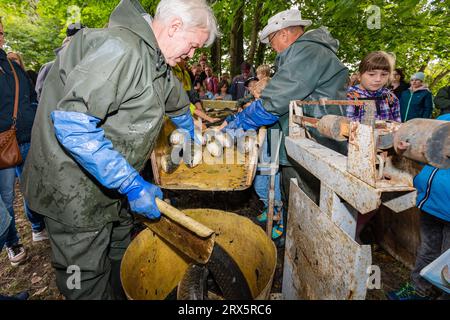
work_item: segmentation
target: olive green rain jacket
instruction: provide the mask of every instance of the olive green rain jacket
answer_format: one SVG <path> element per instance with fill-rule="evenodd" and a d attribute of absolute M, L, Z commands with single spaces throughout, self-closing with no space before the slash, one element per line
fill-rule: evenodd
<path fill-rule="evenodd" d="M 25 165 L 22 188 L 31 209 L 63 224 L 75 227 L 96 228 L 112 221 L 117 221 L 119 208 L 123 197 L 115 191 L 104 188 L 95 179 L 82 169 L 57 141 L 50 115 L 53 110 L 80 112 L 102 119 L 100 126 L 117 151 L 121 153 L 136 170 L 140 171 L 144 165 L 162 126 L 164 114 L 178 115 L 187 112 L 189 101 L 180 83 L 174 76 L 157 46 L 157 42 L 149 24 L 142 16 L 145 12 L 137 0 L 122 0 L 110 17 L 108 29 L 84 29 L 77 33 L 56 61 L 46 80 L 32 131 L 32 144 Z"/>
<path fill-rule="evenodd" d="M 276 62 L 276 73 L 263 91 L 261 97 L 265 110 L 280 117 L 279 121 L 269 129 L 281 129 L 284 137 L 288 135 L 289 103 L 293 100 L 316 100 L 320 98 L 339 99 L 346 100 L 346 85 L 348 77 L 348 70 L 339 59 L 336 54 L 339 45 L 338 40 L 334 39 L 327 29 L 322 27 L 307 32 L 300 37 L 290 46 L 285 50 L 277 55 Z M 325 114 L 345 115 L 345 109 L 337 106 L 327 107 L 315 105 L 304 106 L 304 116 L 320 118 Z M 280 165 L 289 165 L 283 139 L 280 151 Z"/>

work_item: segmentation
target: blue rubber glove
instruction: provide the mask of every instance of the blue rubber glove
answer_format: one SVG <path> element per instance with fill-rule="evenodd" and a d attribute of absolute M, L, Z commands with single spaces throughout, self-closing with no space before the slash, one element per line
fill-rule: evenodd
<path fill-rule="evenodd" d="M 122 194 L 127 195 L 130 203 L 131 210 L 150 218 L 157 218 L 160 214 L 154 199 L 155 196 L 162 198 L 161 190 L 142 179 L 139 174 L 127 161 L 121 154 L 114 149 L 111 141 L 105 137 L 103 129 L 97 127 L 101 120 L 97 118 L 78 112 L 52 111 L 51 116 L 54 126 L 57 139 L 70 153 L 79 164 L 92 175 L 105 187 L 111 189 L 116 189 Z"/>
<path fill-rule="evenodd" d="M 186 130 L 189 134 L 192 140 L 195 140 L 195 136 L 194 123 L 192 115 L 190 111 L 190 109 L 188 109 L 188 111 L 184 114 L 178 116 L 170 117 L 170 118 L 174 124 L 175 124 L 178 129 L 182 129 Z"/>
<path fill-rule="evenodd" d="M 242 129 L 246 131 L 251 129 L 256 130 L 260 127 L 266 125 L 270 125 L 278 121 L 279 117 L 268 112 L 264 108 L 262 104 L 261 100 L 255 100 L 252 104 L 236 115 L 236 118 L 227 125 L 223 130 L 224 132 L 229 130 Z"/>
<path fill-rule="evenodd" d="M 157 197 L 161 199 L 163 198 L 163 194 L 160 188 L 144 180 L 140 175 L 136 175 L 132 182 L 126 186 L 121 186 L 118 191 L 123 194 L 126 194 L 130 205 L 130 209 L 134 212 L 145 216 L 150 219 L 155 219 L 160 217 L 160 212 L 157 206 L 155 199 Z"/>

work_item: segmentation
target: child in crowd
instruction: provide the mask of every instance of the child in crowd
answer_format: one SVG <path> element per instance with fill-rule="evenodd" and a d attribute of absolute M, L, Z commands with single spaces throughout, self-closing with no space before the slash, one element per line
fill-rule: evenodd
<path fill-rule="evenodd" d="M 212 123 L 220 121 L 220 118 L 215 118 L 211 117 L 202 111 L 201 106 L 197 106 L 200 100 L 197 96 L 199 95 L 192 89 L 192 85 L 191 83 L 189 74 L 186 67 L 185 61 L 183 60 L 174 67 L 172 69 L 175 76 L 179 79 L 182 84 L 184 89 L 188 95 L 190 102 L 191 102 L 190 107 L 191 113 L 199 118 L 203 119 L 207 122 Z"/>
<path fill-rule="evenodd" d="M 401 122 L 399 101 L 395 94 L 386 87 L 391 77 L 394 66 L 393 58 L 385 52 L 381 51 L 368 53 L 361 62 L 359 66 L 359 75 L 358 84 L 351 86 L 347 89 L 347 96 L 348 100 L 375 100 L 377 110 L 375 116 L 377 120 L 389 120 Z M 365 110 L 359 106 L 349 106 L 347 109 L 347 116 L 353 121 L 357 121 L 361 122 L 364 118 L 365 114 Z M 360 234 L 363 229 L 375 213 L 363 215 L 359 214 L 358 217 L 356 235 L 356 241 L 361 243 Z"/>
<path fill-rule="evenodd" d="M 198 93 L 201 100 L 213 100 L 214 96 L 211 92 L 206 90 L 206 89 L 203 85 L 197 84 L 196 89 Z"/>
<path fill-rule="evenodd" d="M 264 78 L 263 80 L 257 81 L 256 78 L 251 78 L 246 81 L 246 86 L 249 91 L 249 95 L 237 101 L 237 107 L 238 109 L 237 114 L 243 110 L 252 103 L 255 99 L 259 99 L 262 91 L 270 80 L 270 78 Z M 217 127 L 218 130 L 221 130 L 226 127 L 229 123 L 235 119 L 236 114 L 232 114 L 227 116 L 221 126 Z"/>
<path fill-rule="evenodd" d="M 265 65 L 260 65 L 256 70 L 256 75 L 257 77 L 260 81 L 265 79 L 268 78 L 270 79 L 271 71 L 271 69 L 269 65 L 267 65 L 263 64 Z"/>
<path fill-rule="evenodd" d="M 389 120 L 401 122 L 400 111 L 400 106 L 398 98 L 386 87 L 393 71 L 393 58 L 383 51 L 377 51 L 368 54 L 361 62 L 359 66 L 359 84 L 352 86 L 347 89 L 347 96 L 348 100 L 375 100 L 377 109 L 376 116 L 376 120 Z M 354 121 L 361 121 L 365 115 L 365 110 L 358 106 L 349 106 L 347 109 L 347 116 Z"/>
<path fill-rule="evenodd" d="M 269 65 L 260 65 L 256 70 L 257 77 L 251 77 L 246 80 L 244 84 L 246 89 L 245 96 L 237 101 L 238 111 L 242 111 L 246 107 L 251 104 L 254 100 L 259 98 L 254 95 L 255 90 L 255 86 L 256 86 L 258 82 L 261 86 L 262 83 L 264 88 L 268 80 L 270 80 L 270 76 L 271 70 Z M 261 93 L 262 89 L 258 92 Z"/>
<path fill-rule="evenodd" d="M 244 83 L 245 88 L 246 88 L 245 92 L 245 96 L 241 99 L 238 100 L 238 106 L 240 102 L 242 105 L 240 106 L 244 106 L 248 103 L 251 102 L 255 99 L 253 93 L 253 91 L 254 87 L 259 80 L 257 77 L 249 77 Z"/>
<path fill-rule="evenodd" d="M 404 122 L 416 118 L 431 118 L 434 106 L 432 94 L 428 87 L 424 84 L 425 74 L 422 72 L 417 72 L 412 76 L 411 81 L 411 85 L 409 89 L 403 91 L 400 98 L 400 105 L 401 117 Z"/>
<path fill-rule="evenodd" d="M 218 86 L 219 88 L 219 92 L 214 96 L 214 100 L 232 101 L 232 97 L 231 94 L 228 93 L 229 88 L 229 84 L 226 80 L 222 80 L 219 84 Z"/>
<path fill-rule="evenodd" d="M 417 188 L 417 197 L 416 204 L 420 212 L 420 237 L 421 241 L 417 254 L 414 268 L 411 273 L 411 283 L 408 283 L 402 288 L 396 292 L 388 292 L 388 298 L 392 300 L 427 300 L 433 298 L 439 293 L 438 299 L 446 300 L 450 300 L 450 294 L 441 292 L 437 293 L 435 288 L 426 280 L 420 276 L 420 271 L 426 266 L 432 262 L 445 252 L 450 249 L 450 213 L 449 209 L 450 197 L 450 190 L 449 186 L 450 176 L 450 169 L 439 169 L 426 164 L 421 171 L 414 179 L 414 187 Z M 436 118 L 439 120 L 450 121 L 450 114 L 446 114 Z"/>

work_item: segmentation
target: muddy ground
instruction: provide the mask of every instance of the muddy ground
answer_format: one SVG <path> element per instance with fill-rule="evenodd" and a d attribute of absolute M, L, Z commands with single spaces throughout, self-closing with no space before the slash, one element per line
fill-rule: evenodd
<path fill-rule="evenodd" d="M 0 254 L 0 294 L 13 294 L 27 289 L 30 294 L 30 299 L 48 299 L 55 300 L 64 299 L 56 287 L 54 274 L 50 260 L 51 249 L 47 241 L 35 243 L 31 241 L 31 227 L 24 213 L 22 196 L 16 187 L 17 196 L 14 203 L 17 226 L 22 242 L 28 251 L 29 258 L 27 262 L 17 267 L 11 267 L 4 249 Z M 207 208 L 218 209 L 237 213 L 249 217 L 255 217 L 262 208 L 253 189 L 239 192 L 209 192 L 187 191 L 172 191 L 166 192 L 166 196 L 170 197 L 172 204 L 180 209 L 193 208 Z M 397 261 L 376 244 L 371 243 L 373 255 L 373 263 L 382 269 L 381 290 L 369 290 L 367 294 L 367 300 L 384 300 L 386 292 L 400 287 L 409 278 L 409 270 Z M 272 292 L 277 293 L 281 292 L 284 249 L 278 248 L 278 262 L 273 284 Z M 370 234 L 365 238 L 370 239 Z"/>

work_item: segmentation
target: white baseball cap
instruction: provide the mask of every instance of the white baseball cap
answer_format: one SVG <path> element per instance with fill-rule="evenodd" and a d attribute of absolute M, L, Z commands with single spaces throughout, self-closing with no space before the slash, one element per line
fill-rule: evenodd
<path fill-rule="evenodd" d="M 268 43 L 269 41 L 268 37 L 271 34 L 282 29 L 293 26 L 304 26 L 306 27 L 312 24 L 312 20 L 302 20 L 301 13 L 298 9 L 292 9 L 286 10 L 278 13 L 269 19 L 268 23 L 265 27 L 259 34 L 259 38 L 262 43 Z"/>

